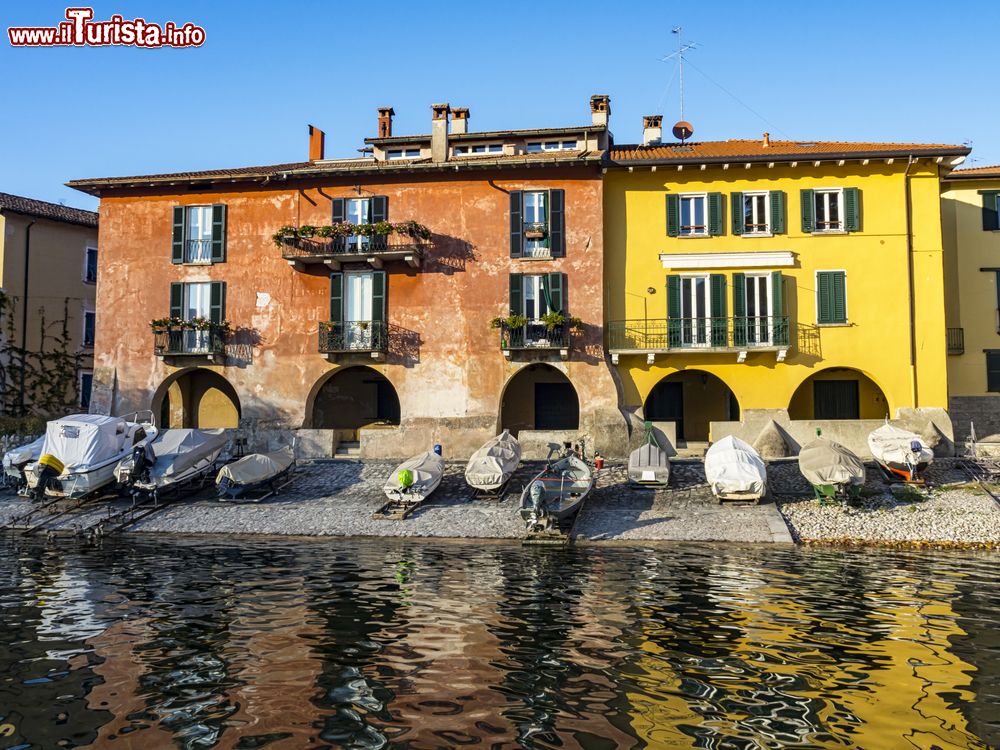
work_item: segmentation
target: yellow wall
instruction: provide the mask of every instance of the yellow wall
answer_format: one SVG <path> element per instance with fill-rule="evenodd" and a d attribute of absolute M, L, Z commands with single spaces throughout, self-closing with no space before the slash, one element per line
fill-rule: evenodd
<path fill-rule="evenodd" d="M 696 272 L 727 274 L 727 315 L 733 316 L 732 272 L 780 270 L 784 275 L 785 311 L 793 325 L 786 361 L 778 363 L 774 352 L 750 353 L 744 363 L 738 363 L 736 352 L 671 352 L 658 354 L 654 365 L 647 364 L 646 355 L 621 355 L 619 365 L 626 408 L 641 407 L 653 386 L 663 377 L 679 370 L 696 368 L 716 375 L 733 390 L 742 409 L 787 409 L 797 388 L 810 376 L 829 367 L 854 368 L 870 378 L 884 393 L 886 404 L 878 416 L 902 407 L 947 407 L 943 271 L 938 168 L 925 160 L 911 166 L 914 282 L 916 293 L 916 368 L 911 368 L 904 169 L 906 160 L 891 165 L 873 161 L 869 164 L 776 166 L 710 166 L 706 169 L 666 167 L 608 171 L 605 181 L 606 301 L 609 321 L 644 318 L 644 301 L 650 318 L 666 317 L 666 275 L 693 271 L 664 268 L 660 253 L 792 251 L 795 266 L 779 268 L 711 268 Z M 800 188 L 856 187 L 861 189 L 862 231 L 845 235 L 808 235 L 801 231 Z M 725 235 L 705 238 L 675 238 L 666 235 L 665 196 L 669 193 L 723 192 Z M 786 233 L 765 238 L 735 236 L 731 234 L 730 192 L 780 189 L 786 193 Z M 846 270 L 848 326 L 816 326 L 815 271 Z"/>

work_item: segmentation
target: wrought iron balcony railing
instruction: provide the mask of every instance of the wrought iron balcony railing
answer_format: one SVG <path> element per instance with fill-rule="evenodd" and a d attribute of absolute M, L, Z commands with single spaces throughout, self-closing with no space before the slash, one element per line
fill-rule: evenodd
<path fill-rule="evenodd" d="M 947 353 L 950 355 L 959 355 L 964 354 L 965 349 L 964 342 L 964 328 L 959 327 L 957 328 L 946 328 L 947 342 Z"/>
<path fill-rule="evenodd" d="M 388 350 L 388 324 L 383 321 L 348 321 L 342 322 L 324 321 L 319 323 L 319 332 L 318 351 L 323 354 L 349 353 L 353 352 L 384 353 Z"/>
<path fill-rule="evenodd" d="M 542 350 L 549 349 L 564 350 L 569 348 L 570 342 L 570 332 L 567 326 L 558 326 L 550 331 L 544 324 L 529 323 L 524 326 L 513 328 L 502 326 L 500 330 L 500 342 L 501 350 L 507 351 L 520 350 Z"/>
<path fill-rule="evenodd" d="M 790 333 L 788 316 L 764 316 L 760 317 L 715 317 L 659 319 L 640 319 L 608 322 L 608 350 L 623 352 L 658 352 L 682 350 L 731 351 L 753 349 L 783 349 L 789 347 Z"/>
<path fill-rule="evenodd" d="M 184 244 L 184 263 L 197 264 L 210 264 L 212 261 L 212 239 L 187 239 Z"/>
<path fill-rule="evenodd" d="M 283 258 L 291 263 L 308 263 L 373 259 L 382 260 L 403 260 L 416 267 L 431 244 L 430 240 L 412 236 L 404 232 L 391 232 L 386 234 L 360 235 L 303 238 L 299 237 L 285 237 L 281 239 Z"/>
<path fill-rule="evenodd" d="M 222 327 L 214 325 L 207 329 L 195 330 L 188 328 L 158 328 L 153 330 L 154 338 L 154 352 L 156 356 L 162 357 L 167 356 L 174 357 L 178 356 L 207 357 L 211 358 L 222 357 L 225 352 L 225 332 Z"/>

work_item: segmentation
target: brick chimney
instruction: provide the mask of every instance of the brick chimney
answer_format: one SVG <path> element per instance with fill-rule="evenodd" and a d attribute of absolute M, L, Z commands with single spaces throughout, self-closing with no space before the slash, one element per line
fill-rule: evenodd
<path fill-rule="evenodd" d="M 468 132 L 469 108 L 452 108 L 451 113 L 452 117 L 451 130 L 452 134 L 464 134 Z"/>
<path fill-rule="evenodd" d="M 448 132 L 450 109 L 449 103 L 431 105 L 432 111 L 431 154 L 433 162 L 442 162 L 448 160 Z"/>
<path fill-rule="evenodd" d="M 590 106 L 592 114 L 592 121 L 593 125 L 607 127 L 609 123 L 610 111 L 610 99 L 609 95 L 599 94 L 591 97 L 590 102 Z"/>
<path fill-rule="evenodd" d="M 643 145 L 649 146 L 659 144 L 662 139 L 662 115 L 648 115 L 643 117 Z"/>
<path fill-rule="evenodd" d="M 309 161 L 323 160 L 325 149 L 325 133 L 321 130 L 309 124 Z"/>
<path fill-rule="evenodd" d="M 770 139 L 769 132 L 764 132 L 763 135 L 762 147 L 766 148 L 770 148 Z"/>
<path fill-rule="evenodd" d="M 378 110 L 378 121 L 377 138 L 387 138 L 392 136 L 392 124 L 394 113 L 393 107 L 380 107 Z"/>

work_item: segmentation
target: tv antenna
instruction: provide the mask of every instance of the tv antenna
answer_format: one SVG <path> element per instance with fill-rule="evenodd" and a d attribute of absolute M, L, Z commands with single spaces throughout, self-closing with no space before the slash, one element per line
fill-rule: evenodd
<path fill-rule="evenodd" d="M 698 48 L 698 43 L 694 42 L 684 42 L 682 36 L 682 26 L 677 26 L 672 28 L 671 33 L 677 35 L 678 46 L 677 51 L 665 56 L 660 59 L 661 63 L 672 59 L 676 59 L 678 67 L 679 79 L 680 109 L 681 121 L 684 121 L 684 88 L 683 77 L 684 55 L 687 51 Z"/>

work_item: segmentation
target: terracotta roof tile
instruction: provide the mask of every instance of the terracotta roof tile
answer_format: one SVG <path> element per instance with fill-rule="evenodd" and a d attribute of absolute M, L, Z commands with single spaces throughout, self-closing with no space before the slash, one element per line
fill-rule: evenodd
<path fill-rule="evenodd" d="M 62 205 L 5 193 L 0 193 L 0 211 L 6 211 L 91 227 L 98 227 L 98 213 Z"/>
<path fill-rule="evenodd" d="M 951 180 L 954 179 L 972 179 L 983 178 L 1000 177 L 1000 165 L 991 165 L 987 166 L 973 167 L 953 170 L 945 179 Z"/>

